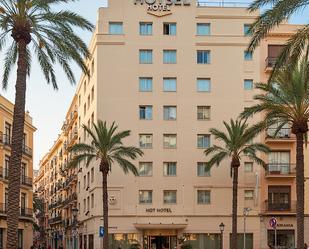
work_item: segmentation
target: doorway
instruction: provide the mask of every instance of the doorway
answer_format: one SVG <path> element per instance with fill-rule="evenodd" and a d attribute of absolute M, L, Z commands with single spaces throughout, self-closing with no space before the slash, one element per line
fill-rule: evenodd
<path fill-rule="evenodd" d="M 277 248 L 280 249 L 294 249 L 295 247 L 294 230 L 277 230 Z M 274 230 L 268 230 L 268 245 L 275 247 L 275 234 Z"/>
<path fill-rule="evenodd" d="M 177 245 L 177 236 L 148 236 L 147 243 L 148 241 L 148 249 L 175 249 Z"/>

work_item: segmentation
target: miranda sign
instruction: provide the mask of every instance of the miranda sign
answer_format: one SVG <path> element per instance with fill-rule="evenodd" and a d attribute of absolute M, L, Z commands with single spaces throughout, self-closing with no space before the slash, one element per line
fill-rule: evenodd
<path fill-rule="evenodd" d="M 147 4 L 148 8 L 147 11 L 171 11 L 170 6 L 174 5 L 177 6 L 189 6 L 191 5 L 190 1 L 192 0 L 134 0 L 134 4 L 136 5 L 139 4 L 143 5 L 144 3 Z"/>

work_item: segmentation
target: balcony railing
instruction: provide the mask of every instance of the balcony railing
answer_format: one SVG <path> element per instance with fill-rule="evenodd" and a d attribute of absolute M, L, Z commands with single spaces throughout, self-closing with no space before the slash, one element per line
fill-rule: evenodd
<path fill-rule="evenodd" d="M 267 138 L 282 139 L 289 139 L 291 136 L 291 128 L 281 128 L 277 133 L 277 129 L 275 128 L 268 128 L 267 131 Z"/>
<path fill-rule="evenodd" d="M 295 164 L 285 163 L 269 163 L 271 164 L 267 164 L 267 168 L 266 175 L 286 175 L 295 174 L 296 170 L 296 166 Z"/>
<path fill-rule="evenodd" d="M 286 203 L 282 202 L 277 202 L 266 200 L 265 202 L 265 206 L 264 211 L 267 212 L 283 212 L 292 213 L 296 213 L 296 201 L 291 201 Z"/>
<path fill-rule="evenodd" d="M 74 193 L 72 194 L 67 198 L 64 200 L 62 204 L 64 205 L 62 206 L 65 206 L 76 200 L 77 200 L 77 195 L 78 194 Z"/>
<path fill-rule="evenodd" d="M 52 218 L 48 220 L 49 225 L 50 224 L 54 224 L 57 223 L 62 222 L 62 216 L 58 216 L 53 218 Z"/>
<path fill-rule="evenodd" d="M 20 209 L 20 216 L 25 217 L 27 217 L 32 218 L 33 216 L 33 209 L 27 208 L 23 208 L 25 207 L 21 208 Z M 7 204 L 5 203 L 0 203 L 0 215 L 7 215 Z"/>
<path fill-rule="evenodd" d="M 248 8 L 250 4 L 245 2 L 241 2 L 225 1 L 213 1 L 201 0 L 197 0 L 196 3 L 197 7 L 229 7 L 236 8 L 234 7 L 241 8 Z"/>
<path fill-rule="evenodd" d="M 277 59 L 277 57 L 267 57 L 265 61 L 266 65 L 266 68 L 273 68 L 275 66 Z"/>
<path fill-rule="evenodd" d="M 32 178 L 31 178 L 27 176 L 22 175 L 21 178 L 21 184 L 31 187 L 32 187 Z"/>
<path fill-rule="evenodd" d="M 0 133 L 0 143 L 5 144 L 3 145 L 11 146 L 11 137 L 9 135 L 5 134 L 4 135 L 1 131 Z M 24 154 L 28 155 L 28 156 L 32 157 L 32 149 L 26 145 L 24 143 L 22 149 L 22 150 Z"/>

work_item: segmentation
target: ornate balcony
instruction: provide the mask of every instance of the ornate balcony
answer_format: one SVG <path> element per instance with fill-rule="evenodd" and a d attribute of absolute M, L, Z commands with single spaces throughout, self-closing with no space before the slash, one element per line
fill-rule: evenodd
<path fill-rule="evenodd" d="M 61 215 L 56 217 L 55 217 L 48 220 L 48 223 L 51 224 L 61 223 L 62 221 L 62 216 Z"/>
<path fill-rule="evenodd" d="M 11 137 L 9 135 L 5 134 L 4 135 L 1 131 L 0 133 L 0 143 L 4 144 L 3 145 L 11 147 Z M 26 155 L 30 157 L 32 157 L 32 149 L 26 145 L 24 143 L 22 149 L 24 155 Z"/>
<path fill-rule="evenodd" d="M 291 201 L 286 203 L 282 202 L 276 202 L 269 200 L 265 200 L 264 206 L 262 210 L 262 213 L 266 214 L 289 215 L 295 215 L 296 213 L 296 201 Z"/>
<path fill-rule="evenodd" d="M 281 128 L 277 133 L 277 128 L 268 128 L 266 132 L 266 143 L 279 142 L 293 142 L 295 141 L 295 137 L 294 136 L 291 132 L 291 128 Z"/>

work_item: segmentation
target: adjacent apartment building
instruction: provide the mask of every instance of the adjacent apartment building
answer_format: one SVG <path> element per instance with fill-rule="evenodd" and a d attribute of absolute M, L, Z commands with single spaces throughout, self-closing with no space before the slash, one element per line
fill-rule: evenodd
<path fill-rule="evenodd" d="M 88 63 L 90 76 L 82 75 L 72 105 L 76 106 L 76 125 L 78 141 L 90 142 L 81 124 L 90 125 L 97 119 L 106 120 L 110 125 L 114 120 L 121 130 L 130 129 L 132 135 L 126 140 L 126 144 L 140 147 L 146 154 L 135 162 L 141 176 L 125 175 L 116 164 L 109 175 L 110 248 L 136 248 L 136 243 L 147 249 L 172 249 L 189 242 L 194 249 L 207 248 L 220 248 L 221 239 L 219 225 L 224 224 L 223 247 L 227 249 L 230 245 L 232 186 L 229 161 L 225 161 L 219 166 L 206 171 L 204 167 L 208 159 L 202 152 L 211 145 L 218 143 L 208 134 L 211 127 L 223 129 L 222 121 L 237 117 L 245 108 L 254 104 L 254 82 L 266 81 L 281 47 L 298 27 L 284 24 L 270 34 L 253 54 L 246 51 L 250 39 L 249 26 L 260 13 L 248 13 L 245 6 L 234 3 L 213 3 L 189 0 L 165 1 L 143 0 L 111 0 L 106 8 L 99 8 L 97 26 L 90 45 L 92 58 Z M 294 248 L 296 235 L 295 150 L 295 139 L 287 126 L 274 138 L 274 126 L 256 138 L 260 142 L 265 142 L 273 151 L 266 157 L 267 169 L 262 168 L 245 157 L 242 162 L 239 178 L 239 216 L 238 220 L 239 248 L 243 248 L 244 231 L 246 234 L 246 248 L 265 249 L 275 244 L 274 230 L 269 226 L 269 219 L 274 216 L 278 218 L 278 245 L 282 248 Z M 93 163 L 88 167 L 78 166 L 76 192 L 77 190 L 78 228 L 70 229 L 78 239 L 77 249 L 93 249 L 102 248 L 102 239 L 99 232 L 102 221 L 102 200 L 101 175 L 97 164 Z M 264 117 L 256 115 L 251 120 L 252 124 Z M 242 225 L 246 217 L 246 232 Z"/>
<path fill-rule="evenodd" d="M 33 231 L 33 194 L 32 190 L 33 168 L 33 134 L 36 129 L 32 123 L 32 119 L 28 113 L 26 113 L 25 118 L 24 138 L 21 174 L 21 183 L 20 206 L 20 214 L 18 228 L 18 246 L 21 248 L 28 248 L 32 245 Z M 13 120 L 13 113 L 14 105 L 7 99 L 0 95 L 0 158 L 1 162 L 0 171 L 0 248 L 5 248 L 6 241 L 7 225 L 6 219 L 7 213 L 8 187 L 8 175 L 11 147 L 12 124 Z"/>

